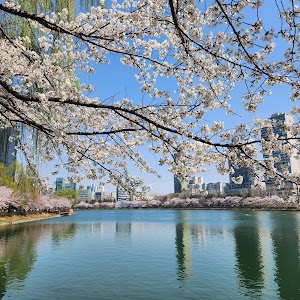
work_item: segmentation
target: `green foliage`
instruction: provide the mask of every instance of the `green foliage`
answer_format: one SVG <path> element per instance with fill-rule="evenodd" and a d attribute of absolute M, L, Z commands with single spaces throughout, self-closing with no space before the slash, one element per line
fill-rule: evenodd
<path fill-rule="evenodd" d="M 71 189 L 65 189 L 57 191 L 54 194 L 55 197 L 63 197 L 68 199 L 72 201 L 74 203 L 72 204 L 77 204 L 78 200 L 78 192 L 75 191 Z"/>
<path fill-rule="evenodd" d="M 20 196 L 24 196 L 26 198 L 30 198 L 34 200 L 38 200 L 40 193 L 40 185 L 38 179 L 32 175 L 32 173 L 29 168 L 24 168 L 19 162 L 14 162 L 11 166 L 7 167 L 3 164 L 0 164 L 0 186 L 6 186 L 12 189 L 14 193 Z"/>
<path fill-rule="evenodd" d="M 68 21 L 70 21 L 81 11 L 87 11 L 90 7 L 100 5 L 99 0 L 19 0 L 18 3 L 20 5 L 21 9 L 33 14 L 49 14 L 52 12 L 61 12 L 63 8 L 68 8 Z M 29 39 L 26 48 L 39 52 L 39 44 L 38 39 L 41 35 L 39 28 L 33 28 L 30 22 L 25 18 L 0 12 L 0 27 L 5 30 L 5 34 L 14 39 L 20 37 L 28 37 Z M 39 132 L 33 128 L 32 133 L 32 140 L 34 143 L 31 150 L 35 153 L 38 162 L 39 157 L 38 153 L 39 143 Z M 19 124 L 18 129 L 23 137 L 25 136 L 24 132 L 26 129 L 23 124 Z M 56 52 L 56 46 L 54 42 L 49 51 Z M 78 79 L 76 84 L 78 91 L 80 87 Z M 38 90 L 38 86 L 33 86 L 32 90 Z M 3 32 L 0 31 L 0 39 L 3 38 Z M 2 140 L 0 135 L 0 144 L 4 144 Z M 8 145 L 8 140 L 4 142 Z M 70 62 L 61 62 L 67 64 Z"/>

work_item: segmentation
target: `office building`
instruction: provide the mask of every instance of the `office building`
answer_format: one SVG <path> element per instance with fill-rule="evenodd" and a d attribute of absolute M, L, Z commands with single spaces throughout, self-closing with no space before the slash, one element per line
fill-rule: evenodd
<path fill-rule="evenodd" d="M 79 189 L 78 192 L 78 201 L 80 202 L 84 201 L 85 202 L 90 202 L 94 200 L 94 194 L 92 190 L 91 186 L 87 186 L 87 188 L 85 189 Z"/>
<path fill-rule="evenodd" d="M 225 192 L 225 188 L 226 184 L 223 182 L 218 182 L 214 183 L 209 183 L 205 184 L 205 188 L 209 195 L 213 195 L 218 196 L 223 195 Z"/>
<path fill-rule="evenodd" d="M 56 191 L 57 191 L 65 189 L 65 179 L 63 178 L 57 178 L 56 181 Z"/>
<path fill-rule="evenodd" d="M 94 198 L 96 202 L 114 202 L 115 199 L 114 194 L 115 193 L 107 191 L 101 190 L 96 190 L 94 196 L 95 194 Z"/>
<path fill-rule="evenodd" d="M 132 198 L 129 193 L 122 188 L 118 187 L 116 189 L 116 201 L 128 201 L 132 200 Z"/>
<path fill-rule="evenodd" d="M 56 191 L 68 189 L 72 189 L 72 190 L 76 191 L 77 189 L 76 183 L 66 181 L 64 178 L 57 178 L 55 182 L 55 185 Z"/>
<path fill-rule="evenodd" d="M 229 184 L 226 185 L 226 194 L 232 195 L 236 195 L 249 194 L 255 187 L 259 185 L 259 181 L 258 178 L 255 173 L 251 167 L 251 164 L 245 165 L 240 165 L 237 158 L 237 161 L 229 161 L 229 168 L 233 168 L 234 172 L 229 174 Z M 240 177 L 242 178 L 242 182 L 237 184 L 235 179 Z M 257 157 L 252 157 L 255 158 Z"/>
<path fill-rule="evenodd" d="M 71 189 L 75 191 L 76 191 L 76 183 L 74 183 L 66 182 L 64 188 L 67 189 Z"/>

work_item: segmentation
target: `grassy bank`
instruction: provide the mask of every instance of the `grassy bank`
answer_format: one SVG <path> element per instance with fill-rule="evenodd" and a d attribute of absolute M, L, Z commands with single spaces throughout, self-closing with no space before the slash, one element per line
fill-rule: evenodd
<path fill-rule="evenodd" d="M 61 216 L 54 213 L 39 213 L 37 214 L 31 214 L 26 216 L 18 215 L 14 215 L 10 216 L 0 217 L 0 226 L 3 225 L 8 225 L 20 223 L 33 221 L 40 220 L 57 217 L 59 217 Z"/>

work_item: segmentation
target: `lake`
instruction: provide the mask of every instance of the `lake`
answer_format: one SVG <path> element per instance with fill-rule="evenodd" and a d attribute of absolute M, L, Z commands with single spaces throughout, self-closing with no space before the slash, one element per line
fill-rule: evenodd
<path fill-rule="evenodd" d="M 187 210 L 115 210 L 95 211 L 77 211 L 71 216 L 40 221 L 0 227 L 0 299 L 27 300 L 50 300 L 66 299 L 70 300 L 101 299 L 202 299 L 231 299 L 300 299 L 300 212 L 271 211 Z"/>

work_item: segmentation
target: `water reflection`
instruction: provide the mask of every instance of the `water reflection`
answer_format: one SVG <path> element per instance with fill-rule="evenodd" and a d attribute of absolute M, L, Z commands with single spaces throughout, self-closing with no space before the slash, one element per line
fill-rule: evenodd
<path fill-rule="evenodd" d="M 236 266 L 238 273 L 238 277 L 241 287 L 246 288 L 245 293 L 247 295 L 253 295 L 261 292 L 264 285 L 263 271 L 263 267 L 259 234 L 259 222 L 257 218 L 257 215 L 254 211 L 251 215 L 244 213 L 236 212 L 238 220 L 235 227 L 234 226 L 233 234 L 235 241 L 235 246 Z M 246 217 L 241 217 L 242 214 Z"/>
<path fill-rule="evenodd" d="M 74 223 L 63 223 L 59 224 L 55 224 L 57 225 L 53 227 L 52 238 L 53 245 L 57 246 L 61 244 L 61 242 L 67 239 L 73 239 L 75 236 L 77 232 L 78 226 L 78 224 Z"/>
<path fill-rule="evenodd" d="M 37 236 L 38 232 L 35 230 L 30 230 L 30 233 L 27 227 L 20 226 L 16 226 L 4 227 L 0 228 L 0 251 L 1 255 L 0 260 L 0 299 L 2 299 L 5 294 L 8 284 L 17 281 L 20 285 L 22 281 L 26 278 L 27 274 L 31 271 L 37 255 L 36 250 L 35 240 Z"/>
<path fill-rule="evenodd" d="M 104 221 L 101 217 L 109 212 L 99 212 L 99 216 L 93 212 L 81 220 L 79 212 L 75 224 L 73 218 L 66 219 L 4 227 L 0 227 L 0 299 L 11 296 L 12 299 L 41 299 L 40 294 L 46 297 L 42 299 L 51 300 L 67 290 L 71 299 L 90 299 L 106 291 L 104 299 L 121 299 L 128 292 L 128 299 L 146 299 L 153 292 L 153 299 L 196 299 L 200 293 L 203 299 L 287 299 L 300 299 L 300 249 L 300 214 L 291 212 L 212 212 L 180 210 L 176 211 L 167 211 L 157 210 L 153 219 L 148 216 L 145 222 L 141 211 L 122 212 L 122 222 L 113 214 Z M 128 278 L 134 273 L 134 281 L 127 280 L 122 287 L 118 281 L 121 273 L 122 278 Z M 54 267 L 53 261 L 59 258 L 62 262 Z M 91 277 L 98 279 L 97 284 L 91 284 Z M 33 288 L 35 297 L 30 297 Z M 166 213 L 170 215 L 170 219 L 165 218 Z M 115 298 L 110 298 L 112 290 Z M 51 289 L 47 288 L 50 282 Z"/>
<path fill-rule="evenodd" d="M 271 234 L 273 239 L 274 253 L 276 266 L 275 275 L 275 280 L 278 285 L 278 289 L 281 299 L 300 299 L 300 273 L 299 250 L 299 227 L 300 225 L 298 213 L 287 213 L 277 218 L 273 218 L 274 226 Z"/>
<path fill-rule="evenodd" d="M 4 226 L 0 227 L 0 299 L 3 298 L 9 285 L 13 285 L 14 289 L 20 289 L 22 286 L 24 281 L 33 268 L 33 266 L 37 258 L 37 242 L 44 238 L 52 235 L 53 244 L 59 243 L 63 239 L 69 239 L 74 237 L 76 233 L 77 224 L 70 224 L 66 223 L 50 225 L 35 223 L 29 224 L 22 224 L 10 226 Z"/>
<path fill-rule="evenodd" d="M 129 240 L 131 236 L 132 228 L 132 227 L 131 223 L 117 222 L 115 224 L 115 232 L 116 238 L 124 240 Z"/>
<path fill-rule="evenodd" d="M 190 224 L 186 222 L 182 223 L 176 224 L 176 231 L 175 242 L 176 248 L 177 270 L 177 279 L 181 281 L 188 279 L 191 271 L 192 256 L 191 255 L 191 236 L 190 238 L 191 233 Z M 189 215 L 189 211 L 177 211 L 177 217 L 182 218 L 186 220 Z"/>

